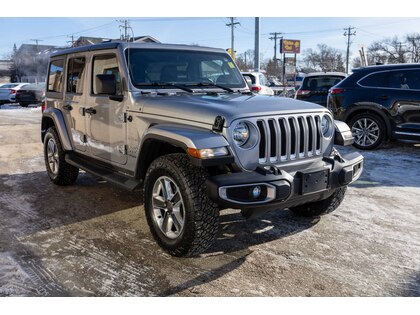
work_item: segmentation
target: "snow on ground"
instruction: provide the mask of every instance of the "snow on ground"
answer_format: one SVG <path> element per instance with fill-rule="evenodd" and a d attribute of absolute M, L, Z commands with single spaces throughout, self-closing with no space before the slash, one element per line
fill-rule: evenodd
<path fill-rule="evenodd" d="M 213 247 L 200 257 L 188 259 L 170 257 L 158 247 L 151 236 L 145 218 L 143 204 L 138 196 L 119 189 L 82 172 L 75 185 L 64 187 L 53 186 L 46 175 L 39 134 L 41 114 L 39 109 L 13 108 L 0 111 L 0 296 L 239 296 L 420 296 L 420 144 L 392 143 L 376 151 L 362 152 L 366 162 L 364 172 L 360 180 L 349 187 L 342 205 L 333 213 L 320 218 L 297 218 L 288 210 L 271 212 L 255 220 L 245 221 L 236 209 L 222 210 L 219 236 Z M 343 154 L 355 150 L 351 148 L 339 148 Z"/>

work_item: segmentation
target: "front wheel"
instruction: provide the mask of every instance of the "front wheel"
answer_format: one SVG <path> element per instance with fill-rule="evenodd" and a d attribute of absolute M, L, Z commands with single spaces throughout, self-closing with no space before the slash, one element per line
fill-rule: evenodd
<path fill-rule="evenodd" d="M 343 200 L 346 192 L 347 186 L 339 188 L 329 197 L 323 200 L 318 201 L 309 203 L 302 205 L 290 208 L 290 210 L 299 216 L 309 217 L 313 217 L 320 216 L 325 214 L 330 213 L 337 209 Z"/>
<path fill-rule="evenodd" d="M 212 245 L 217 235 L 218 227 L 219 210 L 217 204 L 211 201 L 207 195 L 205 183 L 207 175 L 204 169 L 192 165 L 188 157 L 184 154 L 171 154 L 157 158 L 150 166 L 145 177 L 144 194 L 146 217 L 153 236 L 160 246 L 174 256 L 194 256 L 204 251 Z"/>

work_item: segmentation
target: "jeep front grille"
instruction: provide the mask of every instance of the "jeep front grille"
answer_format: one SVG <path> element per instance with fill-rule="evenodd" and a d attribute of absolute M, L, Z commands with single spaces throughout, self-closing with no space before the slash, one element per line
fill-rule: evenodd
<path fill-rule="evenodd" d="M 260 133 L 259 152 L 259 164 L 268 164 L 276 162 L 286 161 L 315 156 L 322 154 L 321 115 L 311 114 L 309 115 L 295 115 L 257 119 L 257 126 Z"/>

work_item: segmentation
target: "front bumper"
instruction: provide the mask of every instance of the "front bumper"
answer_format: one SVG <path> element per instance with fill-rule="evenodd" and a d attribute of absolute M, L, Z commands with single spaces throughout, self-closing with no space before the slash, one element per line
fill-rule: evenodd
<path fill-rule="evenodd" d="M 245 209 L 249 208 L 267 210 L 290 207 L 328 198 L 336 189 L 347 185 L 357 180 L 361 175 L 363 168 L 363 156 L 356 152 L 348 154 L 342 157 L 338 153 L 328 157 L 324 157 L 315 167 L 292 173 L 277 168 L 261 169 L 251 172 L 236 173 L 219 175 L 211 177 L 207 180 L 207 188 L 211 199 L 224 208 L 230 208 Z"/>

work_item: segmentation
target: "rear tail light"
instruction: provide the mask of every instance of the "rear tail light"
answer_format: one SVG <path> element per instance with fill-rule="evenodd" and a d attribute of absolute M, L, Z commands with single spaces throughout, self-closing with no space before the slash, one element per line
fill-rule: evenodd
<path fill-rule="evenodd" d="M 10 94 L 16 94 L 16 90 L 15 89 L 11 89 L 10 92 Z"/>
<path fill-rule="evenodd" d="M 251 90 L 257 92 L 261 91 L 262 90 L 261 86 L 252 86 Z"/>
<path fill-rule="evenodd" d="M 41 111 L 44 112 L 46 108 L 46 104 L 45 97 L 42 98 L 41 107 Z"/>
<path fill-rule="evenodd" d="M 308 95 L 311 91 L 309 90 L 297 90 L 296 95 Z"/>
<path fill-rule="evenodd" d="M 329 91 L 330 94 L 332 95 L 339 94 L 345 91 L 345 89 L 341 88 L 331 88 Z"/>

